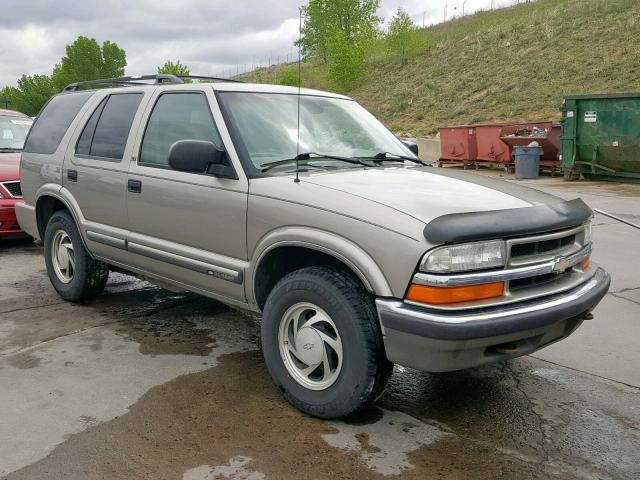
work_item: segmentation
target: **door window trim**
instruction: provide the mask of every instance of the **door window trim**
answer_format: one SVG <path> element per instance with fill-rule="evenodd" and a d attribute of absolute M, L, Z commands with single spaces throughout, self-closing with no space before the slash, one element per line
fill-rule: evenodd
<path fill-rule="evenodd" d="M 151 118 L 159 101 L 164 95 L 181 94 L 195 94 L 203 97 L 212 122 L 220 140 L 221 145 L 229 159 L 229 165 L 237 175 L 236 169 L 232 162 L 228 151 L 224 143 L 221 133 L 212 111 L 207 94 L 204 90 L 166 90 L 160 92 L 152 103 L 149 113 L 146 117 L 146 122 L 139 143 L 137 151 L 136 162 L 137 166 L 141 167 L 154 168 L 174 172 L 179 172 L 168 165 L 163 165 L 146 162 L 141 162 L 141 155 L 145 137 L 150 123 Z M 218 178 L 214 175 L 206 172 L 180 172 L 186 174 L 204 176 Z"/>
<path fill-rule="evenodd" d="M 92 110 L 86 119 L 81 125 L 82 127 L 79 132 L 73 148 L 73 154 L 75 158 L 113 163 L 122 163 L 125 158 L 128 144 L 133 140 L 135 117 L 140 113 L 140 109 L 144 107 L 143 102 L 145 95 L 144 91 L 136 91 L 111 92 L 103 96 Z M 126 95 L 136 94 L 140 96 L 140 101 L 136 110 L 133 116 L 127 139 L 124 145 L 124 150 L 122 158 L 118 159 L 115 158 L 84 154 L 77 153 L 78 144 L 87 125 L 96 111 L 101 108 L 92 137 L 91 145 L 93 143 L 93 139 L 104 110 L 111 96 L 120 95 Z"/>

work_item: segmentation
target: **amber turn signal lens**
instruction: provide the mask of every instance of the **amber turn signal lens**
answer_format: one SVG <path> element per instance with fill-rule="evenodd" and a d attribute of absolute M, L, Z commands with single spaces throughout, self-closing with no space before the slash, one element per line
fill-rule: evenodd
<path fill-rule="evenodd" d="M 584 271 L 585 271 L 589 268 L 590 262 L 590 257 L 588 257 L 586 258 L 580 262 L 580 269 Z"/>
<path fill-rule="evenodd" d="M 415 302 L 431 304 L 445 304 L 471 301 L 502 296 L 504 292 L 504 282 L 492 283 L 458 287 L 437 287 L 412 284 L 407 292 L 406 299 Z"/>

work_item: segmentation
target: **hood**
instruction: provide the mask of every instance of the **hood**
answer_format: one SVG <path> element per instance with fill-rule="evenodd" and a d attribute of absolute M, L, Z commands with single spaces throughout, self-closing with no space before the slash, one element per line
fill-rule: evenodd
<path fill-rule="evenodd" d="M 338 191 L 349 196 L 361 198 L 405 214 L 426 223 L 439 216 L 448 214 L 509 209 L 559 203 L 562 199 L 536 190 L 504 181 L 449 169 L 439 169 L 428 167 L 413 168 L 397 167 L 357 169 L 317 173 L 301 178 L 302 182 L 309 183 L 328 190 Z"/>
<path fill-rule="evenodd" d="M 0 181 L 10 181 L 19 179 L 20 157 L 21 156 L 20 152 L 13 152 L 9 153 L 0 153 Z"/>

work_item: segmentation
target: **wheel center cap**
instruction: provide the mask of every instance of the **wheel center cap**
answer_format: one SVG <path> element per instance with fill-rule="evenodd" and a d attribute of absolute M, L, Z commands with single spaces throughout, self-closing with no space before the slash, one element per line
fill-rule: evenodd
<path fill-rule="evenodd" d="M 306 364 L 310 366 L 319 364 L 322 360 L 323 352 L 323 343 L 321 337 L 313 327 L 303 327 L 298 333 L 296 337 L 296 350 L 300 359 Z"/>
<path fill-rule="evenodd" d="M 66 268 L 69 262 L 69 255 L 67 249 L 63 246 L 61 245 L 58 249 L 58 259 L 59 263 L 62 268 Z"/>

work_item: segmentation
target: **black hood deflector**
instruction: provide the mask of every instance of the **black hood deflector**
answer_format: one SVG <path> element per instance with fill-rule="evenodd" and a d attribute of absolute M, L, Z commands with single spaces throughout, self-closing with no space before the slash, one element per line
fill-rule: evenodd
<path fill-rule="evenodd" d="M 580 198 L 555 204 L 548 204 L 531 207 L 443 215 L 434 219 L 424 227 L 424 236 L 429 242 L 439 244 L 502 238 L 541 233 L 577 226 L 589 220 L 594 213 Z"/>

